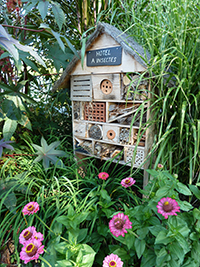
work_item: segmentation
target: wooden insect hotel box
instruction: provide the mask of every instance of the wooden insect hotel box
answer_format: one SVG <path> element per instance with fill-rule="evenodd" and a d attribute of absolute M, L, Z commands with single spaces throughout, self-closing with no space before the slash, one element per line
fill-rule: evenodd
<path fill-rule="evenodd" d="M 136 168 L 140 167 L 144 168 L 144 161 L 150 149 L 152 141 L 152 135 L 147 126 L 147 122 L 150 114 L 148 97 L 149 98 L 150 87 L 144 59 L 150 60 L 150 54 L 144 52 L 143 48 L 131 38 L 114 27 L 105 23 L 99 23 L 96 29 L 89 38 L 86 45 L 86 50 L 82 67 L 81 60 L 75 55 L 61 77 L 54 86 L 54 88 L 65 88 L 70 85 L 72 108 L 73 132 L 74 152 L 77 158 L 81 158 L 88 156 L 93 156 L 100 159 L 105 160 L 113 158 L 113 161 L 128 165 Z"/>

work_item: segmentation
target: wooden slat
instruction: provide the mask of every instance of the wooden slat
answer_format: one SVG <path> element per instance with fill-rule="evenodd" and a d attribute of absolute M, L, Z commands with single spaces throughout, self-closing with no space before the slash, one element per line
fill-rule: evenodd
<path fill-rule="evenodd" d="M 71 99 L 75 101 L 91 101 L 92 99 L 92 93 L 91 76 L 89 75 L 85 76 L 72 76 L 71 81 Z"/>
<path fill-rule="evenodd" d="M 92 101 L 92 97 L 79 97 L 73 96 L 70 98 L 74 101 Z"/>
<path fill-rule="evenodd" d="M 91 96 L 91 91 L 87 91 L 83 90 L 85 91 L 74 91 L 72 94 L 72 96 L 78 95 L 82 96 L 80 95 L 85 96 L 86 95 Z"/>
<path fill-rule="evenodd" d="M 73 85 L 74 86 L 84 86 L 85 85 L 90 86 L 90 84 L 91 86 L 90 81 L 83 81 L 75 82 L 74 80 Z"/>
<path fill-rule="evenodd" d="M 78 88 L 73 88 L 73 91 L 80 91 L 78 90 L 87 91 L 91 91 L 91 88 L 81 87 L 76 87 Z"/>
<path fill-rule="evenodd" d="M 91 78 L 91 76 L 89 75 L 75 75 L 77 76 L 72 76 L 72 80 L 76 81 L 79 80 L 90 80 Z"/>

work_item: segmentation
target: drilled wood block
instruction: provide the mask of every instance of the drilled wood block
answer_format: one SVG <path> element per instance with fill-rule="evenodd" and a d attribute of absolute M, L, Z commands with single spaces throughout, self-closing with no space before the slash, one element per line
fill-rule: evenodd
<path fill-rule="evenodd" d="M 92 75 L 92 80 L 93 92 L 94 100 L 106 100 L 113 99 L 120 100 L 121 95 L 120 92 L 121 85 L 120 80 L 120 75 L 118 74 L 104 74 L 100 75 Z"/>
<path fill-rule="evenodd" d="M 112 143 L 118 143 L 119 141 L 119 127 L 110 125 L 103 125 L 103 139 Z"/>

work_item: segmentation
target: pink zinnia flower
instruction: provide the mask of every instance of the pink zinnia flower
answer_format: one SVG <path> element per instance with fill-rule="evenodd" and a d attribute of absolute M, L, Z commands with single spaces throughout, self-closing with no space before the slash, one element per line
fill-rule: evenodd
<path fill-rule="evenodd" d="M 109 223 L 109 227 L 112 234 L 117 237 L 121 235 L 124 237 L 124 233 L 127 233 L 126 229 L 131 229 L 132 227 L 132 221 L 131 223 L 127 215 L 125 215 L 122 213 L 118 213 L 118 214 L 113 216 Z"/>
<path fill-rule="evenodd" d="M 22 211 L 24 215 L 29 215 L 35 213 L 39 210 L 39 204 L 36 202 L 31 202 L 26 205 L 25 206 Z"/>
<path fill-rule="evenodd" d="M 162 170 L 164 166 L 160 163 L 157 165 L 157 168 L 161 170 L 161 168 Z"/>
<path fill-rule="evenodd" d="M 113 254 L 111 254 L 109 255 L 104 258 L 103 265 L 102 267 L 121 267 L 123 266 L 123 262 L 121 261 L 121 257 L 120 259 L 117 255 Z"/>
<path fill-rule="evenodd" d="M 29 261 L 33 260 L 37 260 L 39 258 L 39 254 L 41 254 L 45 251 L 43 251 L 44 246 L 42 245 L 41 241 L 35 239 L 31 241 L 26 243 L 22 248 L 22 249 L 20 253 L 20 259 L 25 261 L 24 262 L 26 265 Z"/>
<path fill-rule="evenodd" d="M 42 241 L 43 241 L 44 237 L 43 239 L 43 234 L 42 234 L 39 232 L 37 232 L 35 227 L 33 226 L 31 226 L 22 231 L 19 237 L 19 243 L 23 244 L 23 245 L 27 243 L 27 241 L 32 241 L 30 240 L 36 239 Z"/>
<path fill-rule="evenodd" d="M 161 214 L 166 218 L 164 219 L 167 219 L 169 215 L 177 215 L 176 212 L 180 212 L 180 208 L 177 202 L 175 202 L 177 201 L 171 198 L 167 197 L 166 198 L 162 198 L 158 203 L 157 208 L 158 208 L 157 212 Z"/>
<path fill-rule="evenodd" d="M 126 188 L 131 186 L 136 182 L 132 177 L 128 177 L 126 178 L 121 181 L 121 185 Z"/>
<path fill-rule="evenodd" d="M 109 174 L 105 172 L 102 172 L 98 174 L 98 177 L 103 180 L 106 180 L 109 176 Z"/>

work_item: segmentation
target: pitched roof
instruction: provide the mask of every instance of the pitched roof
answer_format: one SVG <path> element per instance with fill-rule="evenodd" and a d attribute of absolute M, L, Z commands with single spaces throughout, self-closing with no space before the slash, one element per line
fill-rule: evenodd
<path fill-rule="evenodd" d="M 142 66 L 146 67 L 146 65 L 145 60 L 149 61 L 151 57 L 149 52 L 144 50 L 142 46 L 140 45 L 131 37 L 119 30 L 115 27 L 106 23 L 98 23 L 96 30 L 91 34 L 86 44 L 86 46 L 85 50 L 87 51 L 95 40 L 97 40 L 95 39 L 101 35 L 101 34 L 106 33 L 111 36 L 114 40 L 120 44 L 120 45 L 124 50 L 124 51 L 128 53 L 135 58 L 135 60 L 139 62 Z M 70 74 L 80 59 L 80 58 L 75 55 L 72 60 L 67 67 L 58 81 L 54 84 L 53 89 L 54 90 L 66 87 L 67 83 L 68 83 L 70 78 Z M 79 55 L 81 58 L 81 53 L 79 50 Z"/>

